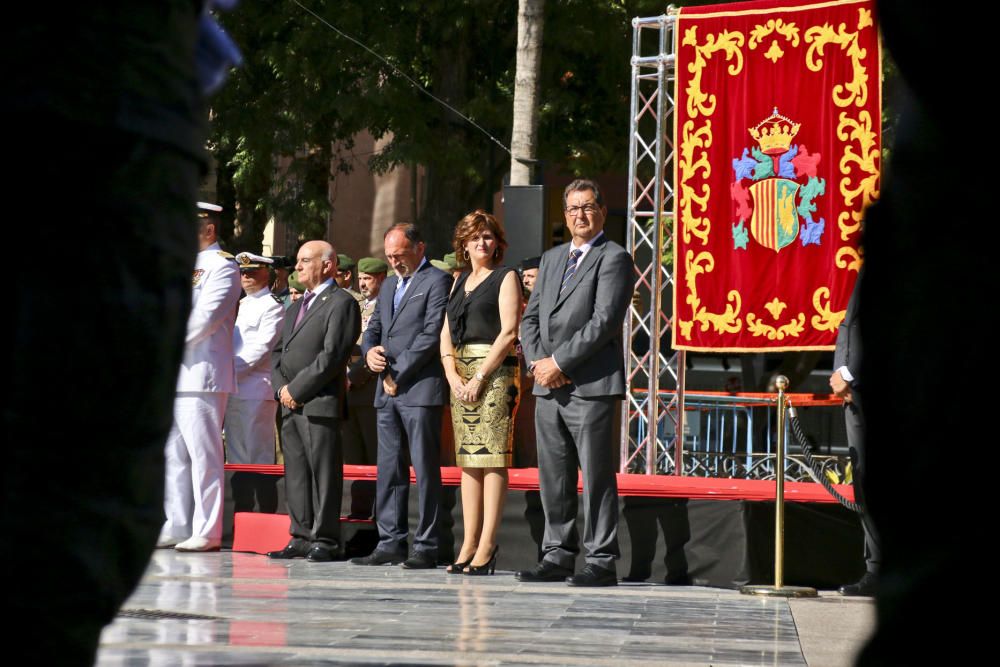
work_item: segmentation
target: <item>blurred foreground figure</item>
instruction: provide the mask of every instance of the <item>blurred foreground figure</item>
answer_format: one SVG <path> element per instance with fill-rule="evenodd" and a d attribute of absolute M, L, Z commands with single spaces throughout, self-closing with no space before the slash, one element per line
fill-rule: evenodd
<path fill-rule="evenodd" d="M 988 362 L 995 338 L 991 324 L 996 300 L 992 293 L 996 249 L 971 236 L 980 225 L 993 225 L 992 198 L 977 195 L 990 192 L 992 148 L 961 155 L 961 168 L 950 167 L 958 155 L 953 101 L 972 68 L 980 68 L 995 40 L 987 37 L 990 24 L 920 3 L 879 2 L 883 38 L 912 97 L 895 108 L 902 111 L 880 201 L 866 213 L 864 275 L 860 282 L 859 314 L 864 353 L 860 372 L 866 384 L 861 396 L 869 441 L 878 443 L 868 453 L 865 497 L 881 539 L 882 560 L 877 593 L 878 628 L 858 661 L 864 665 L 938 664 L 943 653 L 948 664 L 980 664 L 989 660 L 989 636 L 978 632 L 990 616 L 975 613 L 968 582 L 980 580 L 991 553 L 992 477 L 980 464 L 994 460 L 990 422 L 986 421 L 995 392 Z M 962 107 L 960 131 L 976 138 L 992 131 L 989 105 L 972 104 Z M 944 39 L 941 45 L 961 53 L 961 59 L 927 59 L 927 41 Z"/>
<path fill-rule="evenodd" d="M 8 373 L 2 404 L 5 448 L 0 529 L 8 610 L 6 660 L 10 664 L 86 665 L 93 663 L 102 627 L 111 621 L 142 575 L 163 520 L 163 446 L 171 424 L 173 399 L 191 296 L 191 272 L 196 251 L 195 196 L 203 163 L 204 112 L 196 59 L 205 55 L 198 43 L 201 5 L 191 1 L 131 2 L 61 5 L 57 16 L 23 4 L 13 8 L 3 33 L 8 75 L 0 107 L 15 165 L 8 186 L 10 212 L 20 223 L 7 225 L 8 249 L 29 260 L 31 270 L 14 272 L 10 295 L 12 316 L 3 329 L 4 366 Z M 71 278 L 71 268 L 89 260 L 102 267 L 82 280 Z"/>

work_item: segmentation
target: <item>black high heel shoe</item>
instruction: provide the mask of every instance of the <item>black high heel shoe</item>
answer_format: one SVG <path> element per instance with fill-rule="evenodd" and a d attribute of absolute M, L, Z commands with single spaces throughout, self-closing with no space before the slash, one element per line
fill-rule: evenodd
<path fill-rule="evenodd" d="M 468 560 L 463 562 L 454 562 L 445 569 L 448 574 L 464 574 L 464 569 L 471 564 L 472 557 Z"/>
<path fill-rule="evenodd" d="M 477 566 L 471 564 L 471 559 L 468 566 L 464 571 L 464 574 L 472 576 L 494 575 L 499 547 L 498 543 L 494 548 L 490 558 L 485 564 Z"/>

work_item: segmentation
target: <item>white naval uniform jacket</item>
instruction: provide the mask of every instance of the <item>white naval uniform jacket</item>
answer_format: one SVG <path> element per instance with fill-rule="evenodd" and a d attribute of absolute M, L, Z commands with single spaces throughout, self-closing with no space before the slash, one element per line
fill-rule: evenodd
<path fill-rule="evenodd" d="M 266 287 L 240 300 L 233 338 L 238 391 L 239 398 L 245 400 L 275 400 L 271 380 L 271 353 L 280 335 L 285 313 L 284 305 Z"/>
<path fill-rule="evenodd" d="M 185 350 L 177 385 L 178 392 L 211 392 L 234 393 L 237 387 L 233 347 L 233 334 L 236 315 L 236 308 L 241 290 L 238 267 L 231 255 L 222 251 L 217 243 L 198 253 L 193 278 L 192 310 L 188 320 Z"/>

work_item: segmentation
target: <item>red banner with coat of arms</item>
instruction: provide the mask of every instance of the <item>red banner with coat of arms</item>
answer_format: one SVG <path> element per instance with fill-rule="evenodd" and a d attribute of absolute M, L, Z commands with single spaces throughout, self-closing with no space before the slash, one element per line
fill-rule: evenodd
<path fill-rule="evenodd" d="M 681 9 L 676 22 L 675 197 L 673 346 L 677 349 L 723 351 L 831 350 L 861 263 L 859 244 L 862 213 L 878 195 L 881 140 L 881 56 L 873 3 L 869 0 L 803 3 L 764 1 Z"/>

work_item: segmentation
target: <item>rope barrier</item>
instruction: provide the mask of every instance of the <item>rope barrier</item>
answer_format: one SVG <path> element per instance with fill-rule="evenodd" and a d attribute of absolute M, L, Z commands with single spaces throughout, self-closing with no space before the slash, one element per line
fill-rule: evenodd
<path fill-rule="evenodd" d="M 804 460 L 807 464 L 806 469 L 808 473 L 816 482 L 820 484 L 836 499 L 839 504 L 856 513 L 863 514 L 863 508 L 857 503 L 849 500 L 840 494 L 826 476 L 821 466 L 813 457 L 813 447 L 811 442 L 805 434 L 799 421 L 794 407 L 789 402 L 787 414 L 795 437 L 801 447 Z"/>

